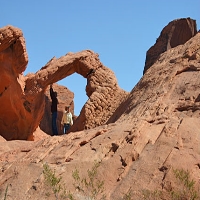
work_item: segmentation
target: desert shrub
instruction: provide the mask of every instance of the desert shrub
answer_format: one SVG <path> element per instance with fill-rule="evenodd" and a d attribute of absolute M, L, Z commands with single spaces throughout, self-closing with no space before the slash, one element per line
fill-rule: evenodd
<path fill-rule="evenodd" d="M 199 190 L 198 192 L 195 188 L 195 181 L 192 179 L 191 179 L 189 171 L 186 171 L 182 169 L 174 169 L 173 172 L 175 176 L 178 181 L 178 185 L 179 183 L 181 188 L 178 190 L 173 190 L 171 193 L 172 200 L 195 200 L 200 198 Z"/>
<path fill-rule="evenodd" d="M 131 200 L 132 198 L 132 191 L 130 187 L 128 191 L 128 192 L 123 195 L 122 200 Z"/>
<path fill-rule="evenodd" d="M 87 170 L 87 177 L 85 177 L 81 178 L 80 175 L 79 171 L 76 169 L 72 172 L 72 176 L 74 180 L 74 184 L 73 184 L 75 188 L 78 193 L 74 194 L 70 191 L 66 192 L 66 187 L 61 183 L 62 177 L 60 176 L 56 176 L 55 171 L 54 171 L 50 168 L 48 164 L 44 164 L 43 167 L 43 173 L 45 180 L 45 182 L 51 189 L 57 200 L 58 199 L 64 199 L 75 200 L 79 199 L 92 200 L 103 200 L 107 197 L 103 194 L 104 188 L 104 181 L 100 181 L 97 177 L 98 172 L 97 171 L 97 170 L 101 163 L 95 162 L 92 168 Z M 51 194 L 50 192 L 46 192 L 46 196 L 50 196 Z"/>
<path fill-rule="evenodd" d="M 142 191 L 142 195 L 144 200 L 154 200 L 158 199 L 181 200 L 198 200 L 200 197 L 200 192 L 195 189 L 195 181 L 192 179 L 191 179 L 189 171 L 186 171 L 182 169 L 175 169 L 174 171 L 173 169 L 173 174 L 175 177 L 175 185 L 176 183 L 178 187 L 176 188 L 172 188 L 171 191 L 167 192 L 165 192 L 161 190 L 160 191 L 156 190 L 155 191 L 145 190 Z"/>
<path fill-rule="evenodd" d="M 144 200 L 158 200 L 162 199 L 162 195 L 163 195 L 162 191 L 157 190 L 153 191 L 147 190 L 142 190 L 142 195 Z"/>
<path fill-rule="evenodd" d="M 92 168 L 87 170 L 87 177 L 80 178 L 80 174 L 78 169 L 76 169 L 72 172 L 72 176 L 74 180 L 74 186 L 79 193 L 85 197 L 85 199 L 92 200 L 97 200 L 95 199 L 101 200 L 106 199 L 106 195 L 104 193 L 103 195 L 104 189 L 104 181 L 102 181 L 97 178 L 98 172 L 98 168 L 100 165 L 100 163 L 95 161 L 93 166 L 92 167 Z"/>
<path fill-rule="evenodd" d="M 64 184 L 61 183 L 62 177 L 59 176 L 59 177 L 56 176 L 55 171 L 54 171 L 50 168 L 48 164 L 44 164 L 43 167 L 43 174 L 45 179 L 45 183 L 49 186 L 50 186 L 51 189 L 57 200 L 58 199 L 63 199 L 67 197 L 66 190 Z M 45 194 L 48 196 L 50 196 L 50 193 L 48 192 Z"/>
<path fill-rule="evenodd" d="M 0 199 L 3 195 L 3 200 L 6 200 L 7 198 L 8 188 L 8 184 L 5 190 L 5 192 L 0 191 Z"/>

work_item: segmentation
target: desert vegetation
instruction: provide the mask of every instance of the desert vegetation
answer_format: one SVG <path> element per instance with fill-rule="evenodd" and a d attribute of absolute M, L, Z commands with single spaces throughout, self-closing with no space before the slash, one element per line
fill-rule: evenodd
<path fill-rule="evenodd" d="M 106 196 L 104 193 L 104 181 L 100 180 L 97 178 L 98 172 L 98 168 L 101 164 L 98 162 L 94 162 L 94 164 L 91 169 L 87 169 L 87 177 L 81 177 L 78 169 L 76 169 L 72 172 L 72 176 L 74 181 L 73 185 L 76 192 L 72 193 L 71 191 L 67 191 L 66 187 L 62 181 L 62 177 L 60 176 L 56 176 L 55 171 L 54 171 L 50 168 L 48 164 L 44 164 L 43 167 L 43 174 L 45 178 L 45 182 L 48 187 L 50 188 L 50 192 L 46 192 L 46 196 L 50 196 L 53 192 L 55 199 L 62 199 L 79 200 L 77 199 L 94 200 L 98 199 L 101 200 L 106 200 Z"/>
<path fill-rule="evenodd" d="M 80 177 L 80 172 L 77 168 L 72 172 L 72 176 L 74 181 L 73 185 L 76 192 L 67 191 L 67 189 L 62 181 L 62 176 L 56 176 L 55 172 L 50 168 L 48 164 L 43 164 L 43 173 L 45 178 L 45 182 L 51 190 L 45 194 L 47 196 L 51 196 L 49 195 L 54 194 L 56 200 L 60 199 L 79 200 L 105 200 L 109 197 L 106 196 L 104 185 L 104 181 L 98 179 L 98 168 L 101 164 L 98 162 L 94 162 L 92 168 L 87 170 L 87 177 Z M 198 200 L 200 197 L 200 189 L 195 181 L 190 177 L 190 172 L 183 169 L 173 169 L 174 182 L 177 187 L 173 187 L 170 191 L 166 191 L 157 189 L 153 191 L 147 189 L 143 189 L 139 191 L 139 195 L 135 196 L 133 189 L 129 189 L 127 193 L 122 195 L 122 200 L 134 200 L 139 198 L 142 200 Z"/>

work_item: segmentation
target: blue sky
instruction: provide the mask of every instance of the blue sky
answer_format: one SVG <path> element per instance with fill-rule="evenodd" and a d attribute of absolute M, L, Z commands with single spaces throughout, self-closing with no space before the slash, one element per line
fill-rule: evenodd
<path fill-rule="evenodd" d="M 26 70 L 24 74 L 31 72 L 35 73 L 50 60 L 54 55 L 58 58 L 64 55 L 68 52 L 77 52 L 88 49 L 92 50 L 98 54 L 102 63 L 113 71 L 117 77 L 119 86 L 126 91 L 131 91 L 142 76 L 146 55 L 146 51 L 153 45 L 159 36 L 162 29 L 171 21 L 176 19 L 189 17 L 196 20 L 198 31 L 200 24 L 200 0 L 96 0 L 37 0 L 32 1 L 22 0 L 13 1 L 8 0 L 6 1 L 1 1 L 0 26 L 12 25 L 22 30 L 26 41 L 26 46 L 29 58 L 29 62 Z M 75 95 L 75 114 L 79 115 L 81 109 L 88 98 L 85 93 L 86 81 L 83 77 L 77 74 L 74 74 L 58 82 L 58 84 L 63 85 L 70 89 Z"/>

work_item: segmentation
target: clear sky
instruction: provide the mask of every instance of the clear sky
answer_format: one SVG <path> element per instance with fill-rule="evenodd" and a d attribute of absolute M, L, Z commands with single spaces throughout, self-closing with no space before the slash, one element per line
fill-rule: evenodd
<path fill-rule="evenodd" d="M 92 50 L 99 54 L 100 60 L 103 64 L 114 72 L 117 78 L 119 86 L 126 91 L 131 91 L 142 76 L 147 51 L 156 41 L 159 36 L 162 29 L 171 21 L 176 19 L 189 17 L 196 20 L 198 31 L 200 27 L 200 0 L 55 0 L 35 0 L 31 1 L 25 0 L 1 0 L 0 27 L 11 25 L 20 28 L 23 32 L 26 42 L 26 46 L 29 58 L 29 62 L 24 75 L 30 72 L 34 73 L 42 67 L 54 56 L 58 58 L 69 52 L 77 52 L 88 49 Z M 58 84 L 63 85 L 70 89 L 75 95 L 75 114 L 79 115 L 81 109 L 88 98 L 85 93 L 86 81 L 83 77 L 77 74 L 74 74 L 58 82 Z"/>

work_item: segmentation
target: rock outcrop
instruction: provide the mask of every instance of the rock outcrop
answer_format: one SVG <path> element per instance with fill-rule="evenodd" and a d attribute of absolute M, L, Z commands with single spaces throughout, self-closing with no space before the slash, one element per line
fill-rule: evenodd
<path fill-rule="evenodd" d="M 156 41 L 156 43 L 147 51 L 146 56 L 145 66 L 143 71 L 143 75 L 154 63 L 158 59 L 159 55 L 166 51 L 179 45 L 183 44 L 187 41 L 197 33 L 196 20 L 190 19 L 192 18 L 181 18 L 183 19 L 178 19 L 171 22 L 162 30 L 160 35 Z"/>
<path fill-rule="evenodd" d="M 26 68 L 28 61 L 28 57 L 25 46 L 25 41 L 21 30 L 10 26 L 0 29 L 0 65 L 1 69 L 0 78 L 0 102 L 1 106 L 0 113 L 0 135 L 4 137 L 4 138 L 8 140 L 13 139 L 18 139 L 20 134 L 22 139 L 26 139 L 28 134 L 30 134 L 28 130 L 32 128 L 30 124 L 27 125 L 28 118 L 30 121 L 30 112 L 25 109 L 28 103 L 24 97 L 23 93 L 24 83 L 24 78 L 22 74 Z"/>
<path fill-rule="evenodd" d="M 7 140 L 21 139 L 26 140 L 30 138 L 33 139 L 33 133 L 39 125 L 44 113 L 45 101 L 45 93 L 48 86 L 76 72 L 86 78 L 88 82 L 86 88 L 89 99 L 85 105 L 79 117 L 75 122 L 71 130 L 81 130 L 95 127 L 106 123 L 119 105 L 124 99 L 128 93 L 119 88 L 114 73 L 102 64 L 99 59 L 97 54 L 89 50 L 76 53 L 69 53 L 62 57 L 57 59 L 54 57 L 43 67 L 39 71 L 34 74 L 28 74 L 27 76 L 23 76 L 23 72 L 25 69 L 28 62 L 28 59 L 25 47 L 25 41 L 20 30 L 11 26 L 0 29 L 1 36 L 2 34 L 0 47 L 1 53 L 1 61 L 0 66 L 3 71 L 1 75 L 0 101 L 2 108 L 0 111 L 0 119 L 2 123 L 0 125 L 0 135 L 4 137 Z M 93 73 L 87 74 L 93 69 Z"/>
<path fill-rule="evenodd" d="M 126 98 L 129 93 L 119 88 L 116 78 L 113 72 L 106 67 L 102 66 L 95 69 L 95 71 L 87 77 L 86 93 L 89 98 L 83 107 L 79 115 L 71 129 L 72 132 L 81 130 L 94 128 L 103 124 L 112 123 L 116 121 L 116 119 L 110 120 L 110 118 L 114 115 L 116 110 L 119 106 Z"/>
<path fill-rule="evenodd" d="M 197 185 L 199 184 L 200 176 L 200 122 L 200 53 L 200 32 L 186 43 L 171 49 L 162 54 L 159 58 L 148 70 L 132 91 L 127 100 L 123 115 L 119 119 L 116 124 L 125 123 L 132 124 L 132 128 L 125 137 L 126 142 L 130 144 L 122 147 L 120 154 L 127 165 L 124 169 L 123 177 L 121 182 L 113 192 L 110 199 L 120 199 L 119 196 L 128 192 L 128 187 L 132 188 L 137 194 L 141 189 L 154 191 L 159 187 L 161 192 L 177 191 L 179 183 L 173 180 L 173 170 L 178 169 L 189 170 L 192 179 L 196 181 Z M 130 151 L 132 156 L 129 160 Z M 169 197 L 165 196 L 166 199 L 172 199 Z M 132 199 L 140 199 L 136 197 Z"/>
<path fill-rule="evenodd" d="M 200 68 L 200 33 L 198 33 L 184 44 L 170 49 L 163 53 L 147 71 L 138 83 L 119 105 L 115 110 L 109 120 L 114 122 L 79 131 L 73 132 L 67 135 L 60 136 L 48 137 L 39 141 L 5 141 L 0 138 L 0 198 L 6 195 L 8 200 L 13 199 L 31 200 L 48 198 L 50 200 L 56 199 L 52 189 L 45 181 L 43 172 L 44 168 L 44 164 L 48 164 L 57 177 L 63 177 L 60 180 L 61 186 L 65 187 L 66 191 L 70 191 L 78 199 L 90 198 L 91 192 L 88 188 L 84 188 L 85 193 L 81 193 L 80 186 L 76 188 L 74 186 L 75 181 L 72 176 L 73 172 L 78 169 L 81 180 L 88 176 L 88 169 L 92 169 L 95 161 L 100 163 L 97 172 L 97 179 L 104 182 L 104 188 L 103 192 L 108 200 L 115 200 L 128 199 L 135 200 L 147 198 L 172 200 L 171 193 L 181 194 L 184 188 L 183 181 L 179 183 L 174 174 L 174 170 L 180 170 L 188 171 L 191 179 L 195 185 L 191 187 L 193 192 L 199 191 L 200 169 Z M 98 69 L 87 78 L 89 82 L 87 89 L 88 96 L 98 96 L 93 89 L 93 80 L 98 74 L 99 67 L 94 69 Z M 184 195 L 189 199 L 190 192 L 186 190 Z M 110 85 L 114 85 L 115 81 L 111 81 Z"/>

